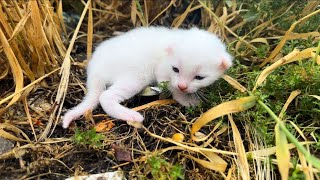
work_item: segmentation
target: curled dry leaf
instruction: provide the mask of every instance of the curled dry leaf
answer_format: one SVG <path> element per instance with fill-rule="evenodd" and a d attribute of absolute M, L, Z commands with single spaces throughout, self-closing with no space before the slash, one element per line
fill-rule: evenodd
<path fill-rule="evenodd" d="M 114 153 L 116 158 L 119 162 L 121 161 L 132 162 L 131 152 L 128 151 L 123 149 L 120 147 L 114 144 L 113 144 L 110 146 L 114 149 Z"/>
<path fill-rule="evenodd" d="M 217 155 L 216 154 L 215 158 L 210 159 L 214 161 L 212 162 L 213 161 L 208 161 L 201 159 L 195 157 L 190 155 L 184 155 L 187 157 L 193 160 L 204 167 L 208 169 L 217 171 L 222 172 L 224 172 L 227 166 L 227 163 L 221 158 Z"/>
<path fill-rule="evenodd" d="M 319 100 L 320 100 L 320 96 L 316 95 L 308 95 L 315 98 Z"/>
<path fill-rule="evenodd" d="M 214 107 L 210 109 L 199 117 L 192 126 L 191 130 L 191 134 L 192 140 L 197 141 L 203 141 L 208 138 L 208 136 L 200 139 L 193 135 L 205 125 L 211 121 L 217 118 L 227 114 L 244 111 L 252 107 L 256 104 L 256 99 L 258 99 L 254 96 L 249 96 L 247 97 L 239 98 L 239 99 L 226 102 L 225 102 Z"/>
<path fill-rule="evenodd" d="M 227 75 L 223 75 L 222 78 L 226 81 L 232 86 L 236 89 L 240 91 L 241 92 L 245 92 L 248 90 L 237 81 L 231 77 Z"/>
<path fill-rule="evenodd" d="M 184 138 L 184 135 L 180 133 L 177 133 L 173 135 L 172 138 L 174 141 L 179 142 L 183 142 Z"/>
<path fill-rule="evenodd" d="M 115 125 L 112 120 L 111 120 L 105 119 L 107 120 L 104 120 L 95 125 L 95 128 L 96 132 L 107 132 L 111 130 Z"/>
<path fill-rule="evenodd" d="M 227 166 L 227 162 L 224 160 L 219 156 L 215 153 L 214 152 L 202 151 L 201 151 L 206 157 L 210 162 L 216 165 L 219 165 L 219 168 L 221 172 L 224 172 Z"/>
<path fill-rule="evenodd" d="M 293 98 L 294 100 L 296 96 L 297 97 L 301 92 L 300 90 L 296 90 L 292 92 L 291 93 L 285 104 L 282 109 L 279 115 L 279 119 L 280 118 L 282 119 L 284 114 L 287 109 L 289 105 L 293 100 Z"/>
<path fill-rule="evenodd" d="M 266 38 L 256 38 L 252 40 L 251 39 L 250 43 L 263 43 L 269 45 L 269 44 Z"/>

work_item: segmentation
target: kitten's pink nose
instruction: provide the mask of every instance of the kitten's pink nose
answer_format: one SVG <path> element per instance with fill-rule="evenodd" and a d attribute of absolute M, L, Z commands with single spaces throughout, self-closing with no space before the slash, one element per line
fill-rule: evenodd
<path fill-rule="evenodd" d="M 179 82 L 178 87 L 181 91 L 184 91 L 188 88 L 186 84 L 184 83 L 180 83 Z"/>

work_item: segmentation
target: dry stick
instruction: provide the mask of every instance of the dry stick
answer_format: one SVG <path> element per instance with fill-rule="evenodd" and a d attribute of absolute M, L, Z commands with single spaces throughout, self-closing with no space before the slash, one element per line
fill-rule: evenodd
<path fill-rule="evenodd" d="M 32 130 L 32 132 L 34 136 L 36 142 L 37 142 L 37 138 L 33 124 L 31 115 L 30 114 L 30 113 L 26 97 L 23 98 L 23 103 L 26 114 L 30 125 Z"/>
<path fill-rule="evenodd" d="M 144 6 L 145 14 L 144 12 L 145 16 L 145 22 L 147 27 L 149 23 L 148 24 L 149 19 L 148 15 L 149 17 L 148 10 L 147 2 L 148 1 L 144 0 Z"/>
<path fill-rule="evenodd" d="M 192 151 L 201 153 L 206 152 L 211 152 L 223 154 L 228 155 L 238 155 L 238 153 L 221 150 L 208 148 L 197 147 L 193 147 L 185 145 L 181 143 L 180 143 L 168 138 L 165 138 L 161 136 L 151 133 L 146 127 L 142 126 L 145 131 L 151 136 L 155 138 L 157 138 L 164 141 L 172 143 L 183 148 L 187 150 L 191 150 Z"/>
<path fill-rule="evenodd" d="M 93 33 L 93 19 L 92 6 L 92 2 L 90 1 L 88 17 L 88 22 L 87 43 L 87 60 L 89 61 L 91 59 L 92 53 L 92 49 Z"/>
<path fill-rule="evenodd" d="M 51 128 L 53 121 L 53 120 L 56 116 L 56 120 L 54 126 L 51 131 L 51 132 L 50 136 L 53 132 L 57 124 L 63 105 L 67 90 L 68 86 L 70 71 L 70 66 L 71 62 L 70 58 L 70 54 L 73 48 L 73 46 L 82 23 L 86 13 L 89 7 L 91 0 L 88 0 L 88 1 L 82 13 L 79 21 L 75 30 L 69 46 L 67 50 L 65 58 L 64 58 L 60 73 L 62 74 L 60 83 L 59 84 L 58 90 L 55 101 L 55 104 L 58 104 L 54 108 L 49 118 L 49 120 L 45 129 L 41 135 L 39 139 L 39 141 L 41 141 L 46 138 Z M 54 115 L 57 113 L 57 116 Z M 58 114 L 57 112 L 58 109 Z"/>
<path fill-rule="evenodd" d="M 269 107 L 260 100 L 258 99 L 257 101 L 269 114 L 279 125 L 279 127 L 284 133 L 287 137 L 296 147 L 306 158 L 306 160 L 310 163 L 315 167 L 320 170 L 320 160 L 314 156 L 309 153 L 301 144 L 289 131 L 285 126 L 284 122 L 279 118 L 278 117 Z M 254 96 L 252 92 L 248 91 L 249 95 Z"/>

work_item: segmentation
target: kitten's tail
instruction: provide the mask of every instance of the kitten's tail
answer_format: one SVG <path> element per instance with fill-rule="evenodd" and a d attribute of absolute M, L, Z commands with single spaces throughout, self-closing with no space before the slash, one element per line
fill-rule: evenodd
<path fill-rule="evenodd" d="M 70 110 L 64 115 L 63 120 L 63 128 L 68 128 L 69 124 L 74 120 L 75 120 L 85 113 L 86 111 L 91 109 L 92 110 L 98 105 L 99 101 L 99 97 L 101 93 L 105 90 L 105 86 L 106 85 L 102 84 L 100 86 L 98 82 L 91 82 L 89 81 L 94 81 L 98 79 L 89 79 L 88 77 L 87 87 L 88 85 L 88 92 L 84 98 L 84 100 L 77 106 Z"/>

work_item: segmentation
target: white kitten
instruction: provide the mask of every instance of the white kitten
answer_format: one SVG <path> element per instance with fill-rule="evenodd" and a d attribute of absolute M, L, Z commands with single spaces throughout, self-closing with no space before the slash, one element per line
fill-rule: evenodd
<path fill-rule="evenodd" d="M 184 106 L 194 105 L 198 103 L 197 99 L 189 95 L 195 92 L 200 88 L 205 87 L 211 84 L 221 76 L 232 64 L 232 57 L 227 53 L 224 45 L 215 35 L 203 30 L 197 28 L 193 28 L 189 30 L 177 29 L 170 29 L 162 27 L 140 27 L 103 42 L 97 47 L 87 68 L 87 86 L 88 92 L 84 98 L 83 102 L 66 113 L 63 119 L 63 127 L 67 128 L 72 121 L 78 118 L 90 109 L 94 109 L 99 102 L 106 113 L 112 117 L 127 121 L 143 121 L 143 116 L 139 113 L 123 106 L 119 103 L 134 96 L 150 84 L 154 82 L 169 82 L 169 89 L 172 93 L 174 99 Z"/>

